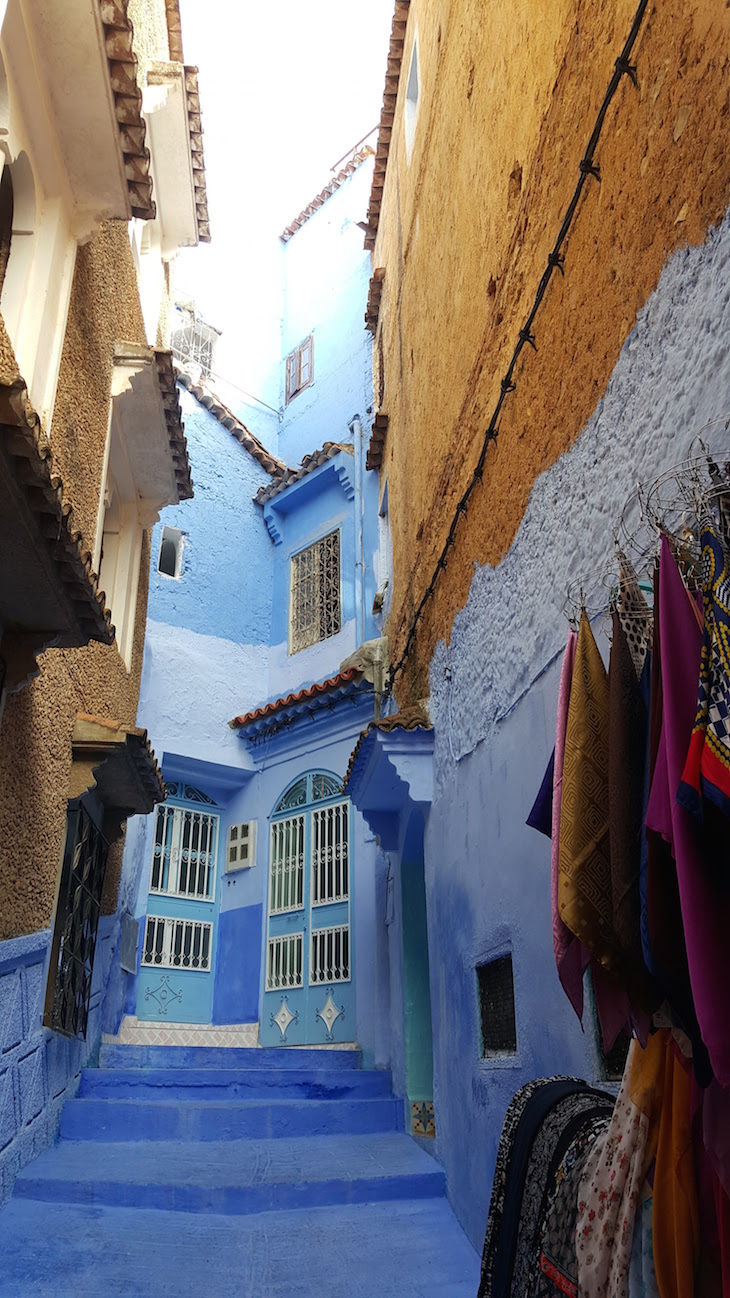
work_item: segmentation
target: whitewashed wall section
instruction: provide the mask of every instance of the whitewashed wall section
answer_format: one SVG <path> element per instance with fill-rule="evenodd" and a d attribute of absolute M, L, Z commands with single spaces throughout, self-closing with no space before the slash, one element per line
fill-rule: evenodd
<path fill-rule="evenodd" d="M 522 524 L 509 552 L 497 567 L 476 567 L 466 607 L 456 616 L 449 645 L 438 643 L 430 668 L 431 714 L 436 726 L 436 764 L 452 761 L 449 740 L 456 759 L 474 750 L 564 646 L 568 627 L 561 609 L 570 583 L 581 577 L 588 587 L 605 566 L 611 554 L 612 534 L 626 499 L 638 482 L 647 483 L 686 455 L 690 442 L 708 421 L 730 413 L 730 222 L 727 218 L 700 247 L 682 250 L 671 258 L 624 345 L 604 396 L 572 448 L 535 482 Z M 541 436 L 539 425 L 525 435 Z"/>

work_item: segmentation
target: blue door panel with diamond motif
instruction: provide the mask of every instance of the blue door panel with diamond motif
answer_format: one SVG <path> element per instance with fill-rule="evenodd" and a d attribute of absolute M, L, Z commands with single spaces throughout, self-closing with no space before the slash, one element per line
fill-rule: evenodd
<path fill-rule="evenodd" d="M 187 784 L 166 785 L 168 799 L 156 809 L 150 883 L 137 988 L 137 1018 L 146 1021 L 210 1024 L 212 1017 L 217 917 L 218 913 L 217 864 L 220 836 L 220 817 L 217 806 L 207 795 Z"/>
<path fill-rule="evenodd" d="M 270 820 L 268 922 L 264 970 L 263 1010 L 260 1033 L 262 1046 L 283 1046 L 354 1040 L 355 993 L 352 975 L 351 914 L 353 875 L 350 847 L 350 803 L 342 797 L 340 779 L 326 772 L 313 772 L 299 778 L 282 796 Z"/>

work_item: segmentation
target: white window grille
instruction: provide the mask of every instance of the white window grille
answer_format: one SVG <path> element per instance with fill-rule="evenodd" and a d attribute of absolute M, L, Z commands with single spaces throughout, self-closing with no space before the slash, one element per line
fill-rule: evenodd
<path fill-rule="evenodd" d="M 207 812 L 161 804 L 157 810 L 150 889 L 150 893 L 209 900 L 213 898 L 218 840 L 219 816 Z"/>
<path fill-rule="evenodd" d="M 231 872 L 252 866 L 256 860 L 257 821 L 250 821 L 230 826 L 227 837 L 226 858 L 225 872 Z"/>
<path fill-rule="evenodd" d="M 142 957 L 142 966 L 210 971 L 212 923 L 186 920 L 147 915 L 145 935 Z"/>
<path fill-rule="evenodd" d="M 342 926 L 313 930 L 311 936 L 310 984 L 350 981 L 349 925 Z"/>
<path fill-rule="evenodd" d="M 348 824 L 348 802 L 343 802 L 334 805 L 314 810 L 312 814 L 312 905 L 348 900 L 349 895 Z"/>
<path fill-rule="evenodd" d="M 294 653 L 339 633 L 341 626 L 340 593 L 340 542 L 339 531 L 334 531 L 291 558 L 290 643 L 290 653 Z"/>
<path fill-rule="evenodd" d="M 268 948 L 266 990 L 268 991 L 301 987 L 303 978 L 303 932 L 268 939 Z"/>
<path fill-rule="evenodd" d="M 269 897 L 271 914 L 301 909 L 303 905 L 304 871 L 304 840 L 305 816 L 298 815 L 271 824 Z"/>

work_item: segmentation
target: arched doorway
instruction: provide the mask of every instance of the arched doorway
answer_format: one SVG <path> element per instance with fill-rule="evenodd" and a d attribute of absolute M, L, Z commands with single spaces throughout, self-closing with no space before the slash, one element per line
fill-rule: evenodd
<path fill-rule="evenodd" d="M 340 777 L 325 771 L 311 771 L 297 778 L 280 796 L 270 818 L 270 835 L 267 922 L 261 1031 L 261 1045 L 282 1046 L 353 1040 L 355 1000 L 352 972 L 351 912 L 353 876 L 351 853 L 351 805 L 342 795 Z"/>

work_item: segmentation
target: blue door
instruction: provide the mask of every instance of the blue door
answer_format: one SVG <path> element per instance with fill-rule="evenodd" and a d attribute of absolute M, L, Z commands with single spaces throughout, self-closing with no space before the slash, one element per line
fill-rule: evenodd
<path fill-rule="evenodd" d="M 341 780 L 327 772 L 313 772 L 299 778 L 281 797 L 270 820 L 268 919 L 261 1032 L 261 1045 L 298 1045 L 353 1040 L 355 1010 L 350 915 L 352 896 L 352 864 L 350 852 L 351 803 L 341 795 Z"/>
<path fill-rule="evenodd" d="M 137 1018 L 162 1023 L 210 1023 L 212 1014 L 217 906 L 217 861 L 219 845 L 220 816 L 215 803 L 206 794 L 188 784 L 167 784 L 168 799 L 156 809 L 149 893 L 137 994 Z"/>

